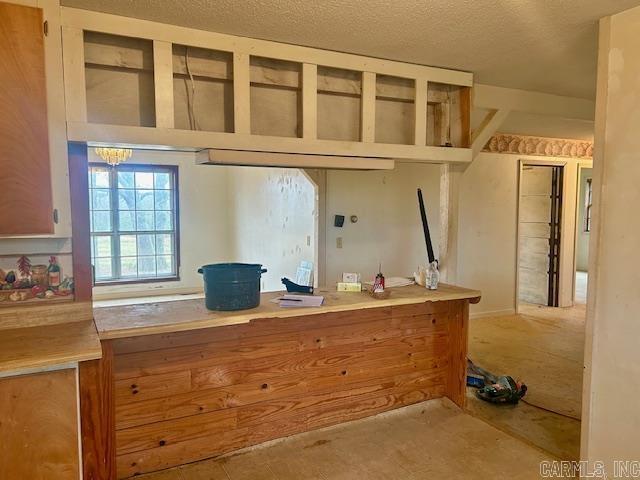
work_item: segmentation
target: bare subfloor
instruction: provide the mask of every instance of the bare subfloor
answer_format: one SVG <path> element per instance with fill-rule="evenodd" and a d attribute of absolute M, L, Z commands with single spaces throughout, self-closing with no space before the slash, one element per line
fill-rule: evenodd
<path fill-rule="evenodd" d="M 513 406 L 494 406 L 476 399 L 469 388 L 467 409 L 472 414 L 490 423 L 498 428 L 545 450 L 562 459 L 576 460 L 579 456 L 581 403 L 584 345 L 585 306 L 581 305 L 571 308 L 555 308 L 520 305 L 520 315 L 481 318 L 470 320 L 469 356 L 478 365 L 498 375 L 510 375 L 525 382 L 530 389 L 524 399 L 528 402 Z"/>
<path fill-rule="evenodd" d="M 429 401 L 365 419 L 297 435 L 244 450 L 222 458 L 204 461 L 154 474 L 136 477 L 147 480 L 326 480 L 350 479 L 355 480 L 481 479 L 506 478 L 522 480 L 539 478 L 539 462 L 553 458 L 533 447 L 510 436 L 462 411 L 445 398 Z"/>

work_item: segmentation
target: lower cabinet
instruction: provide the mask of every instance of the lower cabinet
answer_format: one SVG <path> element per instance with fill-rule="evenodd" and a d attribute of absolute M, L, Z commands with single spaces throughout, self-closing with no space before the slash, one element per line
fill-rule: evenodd
<path fill-rule="evenodd" d="M 0 378 L 0 480 L 75 480 L 80 478 L 79 466 L 78 411 L 77 378 L 75 369 L 65 369 L 12 377 Z"/>

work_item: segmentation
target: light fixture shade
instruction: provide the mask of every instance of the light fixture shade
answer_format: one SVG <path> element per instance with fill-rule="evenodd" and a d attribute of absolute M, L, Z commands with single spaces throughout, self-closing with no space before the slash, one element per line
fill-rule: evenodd
<path fill-rule="evenodd" d="M 132 149 L 115 148 L 101 147 L 96 147 L 95 152 L 100 158 L 110 165 L 115 166 L 119 164 L 124 162 L 132 156 Z"/>

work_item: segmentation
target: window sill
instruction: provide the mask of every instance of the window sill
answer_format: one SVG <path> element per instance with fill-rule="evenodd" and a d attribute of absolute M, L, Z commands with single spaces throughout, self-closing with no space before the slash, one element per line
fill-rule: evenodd
<path fill-rule="evenodd" d="M 175 282 L 180 282 L 180 276 L 173 276 L 171 277 L 158 277 L 138 279 L 126 280 L 101 281 L 94 284 L 94 287 L 105 287 L 121 285 L 128 285 L 147 284 L 152 283 Z"/>

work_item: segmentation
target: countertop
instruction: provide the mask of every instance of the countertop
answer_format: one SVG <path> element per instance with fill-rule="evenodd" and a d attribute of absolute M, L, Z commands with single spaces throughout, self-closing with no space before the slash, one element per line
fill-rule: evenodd
<path fill-rule="evenodd" d="M 481 292 L 460 287 L 441 284 L 435 292 L 416 285 L 392 288 L 390 297 L 382 300 L 374 299 L 366 292 L 337 292 L 333 289 L 318 288 L 315 293 L 325 297 L 324 305 L 316 308 L 283 308 L 271 301 L 286 292 L 273 292 L 261 294 L 261 304 L 254 309 L 231 312 L 215 312 L 207 310 L 203 299 L 195 299 L 164 302 L 156 302 L 150 299 L 149 303 L 94 308 L 94 318 L 100 339 L 104 340 L 199 329 L 246 323 L 259 318 L 282 318 L 369 308 L 430 302 L 468 299 L 474 303 L 480 300 Z"/>
<path fill-rule="evenodd" d="M 0 373 L 28 371 L 46 368 L 62 364 L 91 360 L 101 358 L 102 353 L 99 339 L 93 320 L 84 320 L 67 323 L 61 323 L 0 330 Z"/>

